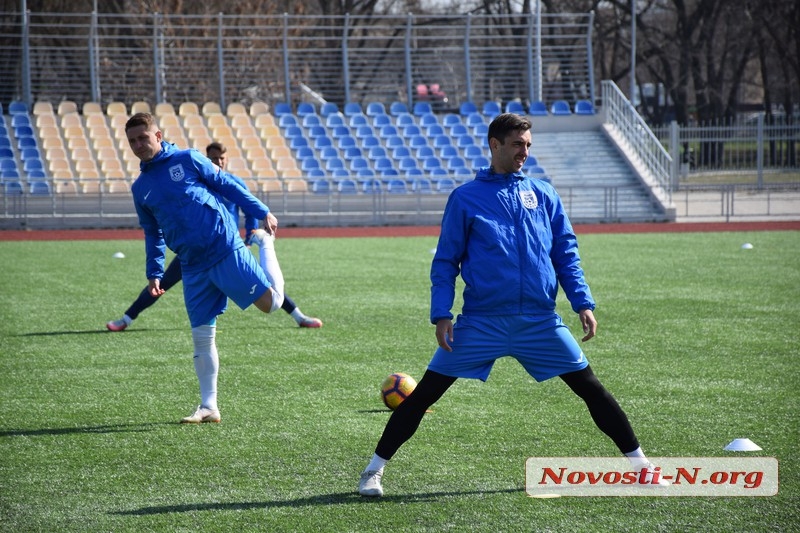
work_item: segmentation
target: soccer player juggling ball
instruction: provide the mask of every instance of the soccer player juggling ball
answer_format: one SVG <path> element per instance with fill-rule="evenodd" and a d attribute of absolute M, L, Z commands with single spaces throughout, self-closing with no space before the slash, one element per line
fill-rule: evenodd
<path fill-rule="evenodd" d="M 375 449 L 375 455 L 360 476 L 359 493 L 364 496 L 381 496 L 384 466 L 417 429 L 427 409 L 440 398 L 458 378 L 487 379 L 496 358 L 513 356 L 537 382 L 559 376 L 585 403 L 595 424 L 629 457 L 635 470 L 649 469 L 643 476 L 653 478 L 652 470 L 622 409 L 593 373 L 580 346 L 556 312 L 556 297 L 559 284 L 582 323 L 585 342 L 595 336 L 597 325 L 593 312 L 595 305 L 581 269 L 576 237 L 556 190 L 543 180 L 530 178 L 521 171 L 531 145 L 530 121 L 515 114 L 501 114 L 492 121 L 487 132 L 492 166 L 478 170 L 475 179 L 456 188 L 449 197 L 443 215 L 439 240 L 431 269 L 431 322 L 436 325 L 435 333 L 438 344 L 427 369 L 414 391 L 392 414 Z M 464 283 L 462 311 L 454 324 L 451 310 L 454 303 L 456 280 L 460 273 Z"/>
<path fill-rule="evenodd" d="M 140 174 L 132 186 L 134 205 L 145 236 L 146 272 L 150 293 L 154 296 L 164 293 L 159 283 L 164 273 L 165 245 L 179 257 L 183 278 L 185 304 L 191 327 L 194 350 L 194 368 L 199 381 L 201 402 L 193 414 L 180 421 L 187 423 L 220 422 L 220 415 L 217 404 L 217 381 L 219 361 L 215 340 L 216 317 L 226 310 L 228 297 L 243 309 L 253 304 L 266 314 L 280 309 L 284 299 L 284 280 L 274 249 L 274 238 L 278 222 L 263 203 L 197 150 L 181 150 L 164 141 L 153 116 L 148 113 L 137 113 L 126 122 L 125 129 L 130 148 L 141 161 Z M 221 198 L 234 202 L 245 214 L 263 221 L 266 232 L 258 245 L 264 249 L 262 267 L 245 245 L 230 212 L 223 204 Z"/>

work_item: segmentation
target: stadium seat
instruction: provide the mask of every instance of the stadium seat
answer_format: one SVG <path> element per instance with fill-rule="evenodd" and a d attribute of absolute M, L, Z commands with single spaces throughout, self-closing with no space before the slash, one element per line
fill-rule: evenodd
<path fill-rule="evenodd" d="M 403 114 L 408 114 L 408 109 L 405 103 L 397 101 L 390 103 L 389 114 L 395 117 L 397 117 Z"/>
<path fill-rule="evenodd" d="M 432 114 L 433 112 L 430 102 L 416 102 L 413 107 L 413 115 L 420 117 L 424 115 Z"/>
<path fill-rule="evenodd" d="M 431 180 L 426 178 L 416 178 L 411 181 L 411 191 L 421 194 L 428 194 L 433 192 L 433 188 Z"/>
<path fill-rule="evenodd" d="M 300 169 L 305 172 L 316 169 L 320 169 L 322 168 L 319 162 L 316 158 L 306 158 L 301 161 L 300 165 Z"/>
<path fill-rule="evenodd" d="M 467 117 L 472 114 L 474 114 L 478 112 L 477 106 L 473 102 L 469 101 L 465 101 L 460 104 L 459 109 L 459 114 L 463 117 Z"/>
<path fill-rule="evenodd" d="M 427 137 L 423 135 L 413 135 L 408 138 L 408 147 L 416 150 L 424 147 L 429 146 Z"/>
<path fill-rule="evenodd" d="M 155 105 L 154 114 L 159 117 L 166 115 L 176 115 L 175 110 L 172 104 L 168 102 L 160 102 Z"/>
<path fill-rule="evenodd" d="M 343 111 L 345 116 L 350 117 L 354 115 L 363 114 L 362 110 L 361 105 L 355 102 L 349 102 L 345 104 Z"/>
<path fill-rule="evenodd" d="M 441 168 L 442 164 L 441 160 L 437 157 L 432 156 L 426 158 L 422 160 L 422 166 L 423 170 L 430 171 L 436 168 Z"/>
<path fill-rule="evenodd" d="M 374 129 L 369 125 L 362 125 L 355 128 L 355 136 L 360 139 L 370 136 L 374 136 Z"/>
<path fill-rule="evenodd" d="M 64 115 L 70 113 L 78 113 L 78 107 L 76 102 L 69 100 L 62 100 L 57 107 L 57 114 Z"/>
<path fill-rule="evenodd" d="M 378 157 L 373 161 L 373 165 L 376 171 L 381 172 L 392 169 L 394 169 L 394 165 L 391 159 L 387 157 Z"/>
<path fill-rule="evenodd" d="M 468 161 L 470 167 L 474 170 L 485 167 L 490 167 L 491 163 L 488 157 L 484 156 L 480 156 L 473 158 Z"/>
<path fill-rule="evenodd" d="M 316 108 L 312 103 L 308 102 L 300 102 L 297 107 L 296 115 L 299 117 L 304 117 L 308 115 L 316 115 Z"/>
<path fill-rule="evenodd" d="M 405 146 L 398 146 L 391 151 L 391 156 L 393 160 L 398 161 L 402 159 L 411 157 L 411 152 L 409 148 Z"/>
<path fill-rule="evenodd" d="M 351 128 L 356 128 L 359 126 L 370 125 L 369 118 L 364 114 L 359 112 L 349 116 L 348 122 Z"/>
<path fill-rule="evenodd" d="M 512 113 L 520 115 L 525 115 L 526 111 L 524 106 L 521 102 L 516 100 L 513 100 L 506 103 L 505 108 L 505 113 Z"/>
<path fill-rule="evenodd" d="M 392 119 L 389 115 L 383 114 L 379 114 L 374 116 L 373 115 L 373 119 L 372 123 L 375 128 L 379 128 L 392 125 L 393 124 Z"/>
<path fill-rule="evenodd" d="M 476 146 L 475 140 L 472 136 L 468 135 L 462 135 L 457 137 L 456 146 L 461 149 L 464 149 L 469 146 Z"/>
<path fill-rule="evenodd" d="M 382 189 L 382 184 L 380 180 L 372 178 L 374 179 L 367 179 L 362 182 L 362 191 L 365 193 L 379 193 Z"/>
<path fill-rule="evenodd" d="M 320 108 L 319 114 L 323 117 L 328 117 L 339 113 L 338 107 L 335 103 L 331 102 L 325 102 Z"/>
<path fill-rule="evenodd" d="M 108 116 L 119 115 L 123 115 L 127 117 L 127 106 L 123 102 L 117 101 L 112 101 L 107 104 L 106 109 L 106 113 Z"/>
<path fill-rule="evenodd" d="M 396 127 L 392 125 L 388 125 L 380 128 L 379 133 L 379 137 L 385 138 L 400 135 Z"/>
<path fill-rule="evenodd" d="M 366 115 L 372 117 L 379 115 L 386 115 L 385 106 L 380 102 L 370 102 L 367 106 L 365 112 Z"/>
<path fill-rule="evenodd" d="M 216 102 L 210 101 L 206 102 L 202 105 L 201 112 L 202 115 L 208 117 L 214 115 L 222 115 L 222 110 L 220 104 Z"/>
<path fill-rule="evenodd" d="M 529 114 L 533 116 L 547 116 L 548 112 L 547 107 L 545 103 L 541 101 L 535 101 L 530 104 L 529 109 Z"/>
<path fill-rule="evenodd" d="M 556 100 L 551 106 L 550 110 L 551 114 L 555 115 L 564 116 L 572 114 L 570 108 L 569 104 L 564 100 Z"/>
<path fill-rule="evenodd" d="M 269 114 L 269 105 L 264 102 L 254 102 L 250 104 L 249 113 L 251 117 L 255 118 L 259 116 Z"/>
<path fill-rule="evenodd" d="M 30 116 L 26 113 L 19 113 L 11 116 L 11 125 L 14 129 L 25 126 L 28 127 L 32 126 L 32 122 Z"/>
<path fill-rule="evenodd" d="M 357 194 L 358 190 L 357 184 L 355 180 L 351 179 L 340 179 L 337 184 L 337 189 L 340 194 Z"/>
<path fill-rule="evenodd" d="M 402 171 L 406 171 L 411 169 L 418 168 L 418 164 L 415 158 L 410 157 L 406 157 L 397 161 L 397 168 Z"/>
<path fill-rule="evenodd" d="M 139 113 L 151 113 L 151 108 L 148 102 L 144 101 L 135 101 L 131 106 L 131 115 Z"/>
<path fill-rule="evenodd" d="M 3 184 L 4 195 L 9 196 L 22 196 L 24 191 L 21 181 L 5 181 Z"/>
<path fill-rule="evenodd" d="M 22 101 L 13 101 L 10 102 L 7 110 L 9 115 L 15 115 L 21 113 L 28 113 L 28 107 L 26 103 Z"/>
<path fill-rule="evenodd" d="M 227 105 L 225 114 L 231 118 L 241 115 L 248 116 L 248 111 L 244 104 L 238 102 L 234 102 Z"/>
<path fill-rule="evenodd" d="M 392 136 L 384 139 L 383 143 L 387 150 L 392 150 L 396 148 L 401 146 L 405 146 L 404 140 L 399 136 Z"/>
<path fill-rule="evenodd" d="M 592 103 L 588 100 L 578 100 L 575 105 L 575 115 L 594 115 L 596 112 L 594 107 Z"/>
<path fill-rule="evenodd" d="M 37 101 L 34 105 L 32 110 L 32 114 L 36 116 L 43 115 L 53 115 L 55 112 L 52 103 L 48 101 Z"/>
<path fill-rule="evenodd" d="M 345 118 L 343 114 L 337 112 L 326 115 L 322 115 L 325 119 L 325 125 L 329 128 L 333 128 L 339 126 L 346 126 Z"/>
<path fill-rule="evenodd" d="M 495 101 L 486 101 L 482 107 L 482 114 L 490 119 L 492 119 L 501 113 L 502 109 L 499 103 Z"/>
<path fill-rule="evenodd" d="M 279 102 L 274 105 L 273 112 L 274 116 L 279 117 L 292 114 L 292 109 L 291 105 L 287 102 Z"/>
<path fill-rule="evenodd" d="M 401 179 L 390 179 L 386 185 L 386 189 L 388 193 L 393 194 L 407 194 L 407 185 L 405 180 Z"/>
<path fill-rule="evenodd" d="M 386 148 L 383 146 L 374 146 L 369 149 L 367 153 L 367 157 L 373 161 L 381 157 L 387 157 L 388 154 Z"/>
<path fill-rule="evenodd" d="M 452 113 L 446 113 L 442 119 L 442 124 L 444 127 L 451 128 L 457 125 L 462 125 L 461 117 L 459 115 Z"/>
<path fill-rule="evenodd" d="M 406 113 L 401 113 L 395 117 L 395 124 L 400 128 L 413 125 L 417 125 L 413 115 Z"/>
<path fill-rule="evenodd" d="M 51 196 L 51 188 L 50 184 L 46 181 L 35 181 L 30 183 L 30 187 L 29 191 L 31 195 L 36 196 Z"/>
<path fill-rule="evenodd" d="M 309 139 L 316 139 L 316 138 L 328 136 L 328 131 L 326 127 L 319 125 L 315 125 L 317 126 L 312 126 L 308 128 L 307 135 Z"/>
<path fill-rule="evenodd" d="M 361 139 L 361 145 L 365 150 L 369 150 L 370 148 L 383 145 L 377 136 L 371 135 L 372 136 L 367 136 Z"/>
<path fill-rule="evenodd" d="M 360 147 L 355 146 L 353 147 L 349 147 L 343 150 L 343 155 L 346 160 L 351 161 L 354 159 L 363 157 L 363 153 Z"/>
<path fill-rule="evenodd" d="M 451 178 L 440 178 L 435 181 L 436 185 L 435 188 L 436 192 L 441 193 L 448 193 L 455 189 L 455 181 Z"/>
<path fill-rule="evenodd" d="M 409 138 L 409 137 L 422 134 L 420 127 L 415 124 L 413 124 L 401 128 L 401 135 L 404 137 Z"/>
<path fill-rule="evenodd" d="M 419 117 L 419 125 L 422 127 L 426 127 L 439 125 L 438 119 L 434 114 L 430 113 L 431 114 L 424 114 Z"/>

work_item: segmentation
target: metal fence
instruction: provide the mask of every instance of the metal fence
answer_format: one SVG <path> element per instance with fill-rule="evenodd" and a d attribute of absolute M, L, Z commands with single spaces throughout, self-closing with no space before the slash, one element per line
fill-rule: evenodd
<path fill-rule="evenodd" d="M 88 102 L 135 101 L 180 103 L 184 101 L 228 103 L 262 101 L 269 103 L 324 99 L 338 104 L 369 101 L 414 103 L 426 99 L 444 108 L 457 108 L 463 102 L 541 101 L 595 99 L 591 44 L 592 14 L 468 15 L 346 16 L 274 16 L 217 14 L 208 16 L 30 12 L 25 14 L 0 12 L 0 66 L 6 74 L 0 102 L 20 99 L 31 105 L 37 100 Z"/>

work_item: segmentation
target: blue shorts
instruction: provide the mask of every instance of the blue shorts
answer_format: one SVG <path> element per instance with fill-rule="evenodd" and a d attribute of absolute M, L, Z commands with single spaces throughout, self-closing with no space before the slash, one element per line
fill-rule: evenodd
<path fill-rule="evenodd" d="M 510 356 L 516 359 L 535 380 L 540 382 L 562 374 L 580 370 L 588 366 L 588 362 L 579 345 L 559 316 L 555 315 L 547 318 L 515 315 L 511 316 L 458 316 L 453 328 L 452 353 L 438 347 L 427 369 L 452 377 L 480 379 L 486 381 L 494 363 L 499 357 Z"/>
<path fill-rule="evenodd" d="M 247 247 L 242 246 L 205 271 L 188 273 L 184 268 L 183 277 L 185 303 L 191 326 L 195 327 L 208 324 L 227 309 L 227 298 L 232 299 L 243 310 L 260 298 L 270 286 L 270 284 L 255 257 Z"/>

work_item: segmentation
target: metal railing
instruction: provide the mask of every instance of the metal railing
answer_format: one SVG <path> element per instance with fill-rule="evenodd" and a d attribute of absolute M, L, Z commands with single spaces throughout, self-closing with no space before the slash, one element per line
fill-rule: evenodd
<path fill-rule="evenodd" d="M 20 99 L 31 105 L 36 101 L 121 102 L 217 102 L 224 108 L 230 102 L 300 102 L 310 94 L 338 104 L 400 101 L 409 104 L 424 100 L 455 110 L 462 102 L 511 101 L 595 100 L 591 43 L 592 14 L 535 14 L 526 15 L 348 16 L 276 16 L 215 14 L 207 16 L 82 13 L 0 13 L 0 62 L 13 76 L 0 100 Z M 437 86 L 433 94 L 422 92 Z"/>

